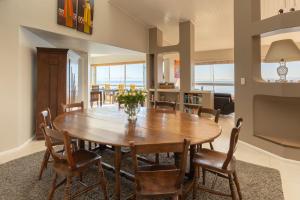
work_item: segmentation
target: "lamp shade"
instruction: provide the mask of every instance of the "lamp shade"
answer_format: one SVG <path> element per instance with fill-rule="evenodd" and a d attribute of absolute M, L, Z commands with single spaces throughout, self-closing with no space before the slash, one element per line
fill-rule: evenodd
<path fill-rule="evenodd" d="M 264 61 L 268 63 L 281 62 L 279 61 L 283 59 L 286 61 L 295 61 L 300 60 L 300 51 L 296 44 L 295 44 L 293 40 L 289 39 L 284 39 L 286 40 L 281 40 L 273 42 L 272 43 L 268 51 Z"/>

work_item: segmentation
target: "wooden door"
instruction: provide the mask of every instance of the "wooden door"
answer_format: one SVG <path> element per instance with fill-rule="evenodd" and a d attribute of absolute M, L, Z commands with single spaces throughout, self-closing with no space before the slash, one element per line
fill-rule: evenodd
<path fill-rule="evenodd" d="M 61 104 L 66 102 L 66 80 L 67 76 L 66 72 L 67 60 L 67 49 L 56 49 L 42 48 L 38 48 L 37 57 L 37 87 L 36 126 L 36 139 L 43 139 L 43 136 L 39 127 L 41 122 L 40 112 L 49 106 L 53 119 L 62 112 Z"/>

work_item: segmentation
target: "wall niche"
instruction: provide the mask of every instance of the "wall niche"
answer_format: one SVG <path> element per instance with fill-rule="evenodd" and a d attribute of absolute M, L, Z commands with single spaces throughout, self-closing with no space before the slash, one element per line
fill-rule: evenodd
<path fill-rule="evenodd" d="M 254 117 L 253 115 L 254 122 L 254 135 L 258 137 L 277 144 L 286 147 L 295 148 L 300 149 L 300 97 L 285 97 L 265 95 L 254 95 Z"/>

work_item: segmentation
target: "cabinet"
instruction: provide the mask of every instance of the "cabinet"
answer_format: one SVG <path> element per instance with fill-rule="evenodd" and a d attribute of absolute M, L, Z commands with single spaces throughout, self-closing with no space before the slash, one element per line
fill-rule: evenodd
<path fill-rule="evenodd" d="M 76 99 L 72 97 L 76 96 L 76 90 L 78 82 L 74 79 L 78 78 L 78 59 L 71 50 L 67 49 L 45 48 L 41 48 L 37 47 L 37 66 L 36 99 L 36 139 L 43 139 L 43 135 L 39 127 L 42 121 L 41 117 L 40 112 L 48 107 L 51 109 L 52 120 L 58 115 L 62 113 L 61 104 L 71 103 Z M 75 69 L 77 72 L 74 72 Z"/>

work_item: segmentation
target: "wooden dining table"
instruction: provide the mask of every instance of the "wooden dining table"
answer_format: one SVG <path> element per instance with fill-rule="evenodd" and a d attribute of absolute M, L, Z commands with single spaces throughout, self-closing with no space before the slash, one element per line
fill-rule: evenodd
<path fill-rule="evenodd" d="M 196 145 L 212 141 L 220 135 L 222 130 L 221 127 L 212 120 L 208 118 L 177 111 L 176 112 L 168 111 L 169 112 L 147 108 L 142 108 L 138 115 L 135 123 L 129 122 L 125 113 L 117 108 L 113 107 L 107 108 L 99 108 L 80 111 L 72 111 L 58 116 L 53 123 L 56 129 L 68 131 L 71 136 L 81 140 L 93 142 L 105 145 L 111 145 L 114 149 L 115 192 L 115 198 L 120 200 L 120 189 L 121 158 L 122 156 L 121 147 L 129 147 L 130 142 L 134 141 L 136 145 L 143 144 L 164 144 L 181 142 L 185 139 L 189 139 L 191 141 L 190 152 L 190 161 L 192 161 Z M 193 172 L 193 168 L 190 166 L 190 176 Z"/>

